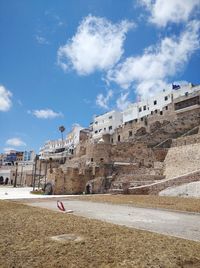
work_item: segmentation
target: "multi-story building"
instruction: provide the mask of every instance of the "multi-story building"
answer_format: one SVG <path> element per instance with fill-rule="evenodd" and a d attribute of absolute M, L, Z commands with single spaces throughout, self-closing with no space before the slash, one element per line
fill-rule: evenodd
<path fill-rule="evenodd" d="M 158 93 L 154 96 L 150 98 L 144 99 L 136 103 L 131 104 L 122 112 L 123 116 L 123 125 L 127 122 L 140 119 L 150 114 L 156 113 L 158 110 L 160 111 L 168 109 L 168 105 L 175 99 L 182 96 L 187 95 L 195 91 L 196 91 L 200 90 L 200 86 L 194 86 L 191 84 L 187 84 L 189 85 L 180 86 L 172 85 L 172 87 L 173 88 L 164 90 Z"/>
<path fill-rule="evenodd" d="M 68 133 L 65 139 L 51 140 L 46 142 L 42 148 L 40 148 L 40 159 L 43 159 L 51 157 L 53 158 L 57 157 L 61 157 L 69 155 L 74 153 L 74 150 L 79 142 L 80 138 L 80 133 L 84 128 L 77 124 L 73 126 L 72 131 Z"/>
<path fill-rule="evenodd" d="M 111 111 L 102 115 L 96 116 L 95 115 L 94 120 L 92 124 L 90 126 L 92 127 L 90 127 L 92 131 L 92 137 L 94 140 L 98 140 L 99 139 L 105 134 L 113 134 L 116 128 L 118 128 L 121 124 L 122 126 L 122 113 L 118 111 L 113 111 L 115 110 Z"/>
<path fill-rule="evenodd" d="M 33 161 L 35 157 L 35 152 L 31 150 L 32 151 L 24 151 L 23 154 L 23 161 Z"/>

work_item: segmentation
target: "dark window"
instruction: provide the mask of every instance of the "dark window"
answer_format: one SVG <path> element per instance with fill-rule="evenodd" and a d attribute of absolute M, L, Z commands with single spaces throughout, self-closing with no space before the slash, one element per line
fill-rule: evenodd
<path fill-rule="evenodd" d="M 135 122 L 139 121 L 137 120 L 139 119 L 135 119 Z"/>
<path fill-rule="evenodd" d="M 106 131 L 106 128 L 104 128 L 104 131 Z"/>
<path fill-rule="evenodd" d="M 111 140 L 111 143 L 113 143 L 113 137 Z"/>
<path fill-rule="evenodd" d="M 163 115 L 163 113 L 164 112 L 160 111 L 160 115 Z"/>
<path fill-rule="evenodd" d="M 188 92 L 185 92 L 185 96 L 188 96 Z"/>
<path fill-rule="evenodd" d="M 93 162 L 93 158 L 91 158 L 91 162 Z"/>
<path fill-rule="evenodd" d="M 95 134 L 99 132 L 97 131 L 96 129 Z"/>
<path fill-rule="evenodd" d="M 159 111 L 155 110 L 155 114 L 156 113 Z"/>
<path fill-rule="evenodd" d="M 103 129 L 99 129 L 99 132 L 103 131 L 101 130 Z"/>
<path fill-rule="evenodd" d="M 145 119 L 142 117 L 141 120 L 142 121 Z"/>
<path fill-rule="evenodd" d="M 165 109 L 168 110 L 168 106 L 166 106 Z"/>
<path fill-rule="evenodd" d="M 157 100 L 154 100 L 154 105 L 158 104 L 157 103 Z"/>
<path fill-rule="evenodd" d="M 98 124 L 97 120 L 95 123 L 96 124 Z"/>
<path fill-rule="evenodd" d="M 141 106 L 140 108 L 139 106 L 139 112 L 143 111 L 142 110 Z"/>
<path fill-rule="evenodd" d="M 132 137 L 133 134 L 132 131 L 129 131 L 129 137 Z"/>
<path fill-rule="evenodd" d="M 109 116 L 109 119 L 112 119 L 112 116 Z"/>
<path fill-rule="evenodd" d="M 143 110 L 145 111 L 146 110 L 146 106 L 147 105 L 143 106 Z"/>
<path fill-rule="evenodd" d="M 151 115 L 153 115 L 153 111 L 151 111 Z"/>
<path fill-rule="evenodd" d="M 168 96 L 165 96 L 164 100 L 165 99 L 166 102 L 168 100 Z"/>
<path fill-rule="evenodd" d="M 112 130 L 112 126 L 109 126 L 109 131 Z"/>
<path fill-rule="evenodd" d="M 104 160 L 104 158 L 100 158 L 100 161 L 103 162 Z"/>

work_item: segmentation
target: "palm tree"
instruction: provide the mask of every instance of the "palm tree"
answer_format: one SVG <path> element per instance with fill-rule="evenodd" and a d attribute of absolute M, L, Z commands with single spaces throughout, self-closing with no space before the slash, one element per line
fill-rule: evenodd
<path fill-rule="evenodd" d="M 62 142 L 62 147 L 63 145 L 63 132 L 65 131 L 65 127 L 63 125 L 59 127 L 59 131 L 61 132 Z"/>

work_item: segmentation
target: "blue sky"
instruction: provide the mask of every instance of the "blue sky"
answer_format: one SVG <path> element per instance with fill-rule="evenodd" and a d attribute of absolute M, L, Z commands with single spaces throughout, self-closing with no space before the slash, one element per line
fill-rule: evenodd
<path fill-rule="evenodd" d="M 131 102 L 135 101 L 139 95 L 143 97 L 150 96 L 168 86 L 174 81 L 186 81 L 199 84 L 200 57 L 199 44 L 200 15 L 199 11 L 200 1 L 196 0 L 185 1 L 179 0 L 124 0 L 65 0 L 54 1 L 0 0 L 0 6 L 0 148 L 0 152 L 4 152 L 8 148 L 23 150 L 33 149 L 37 152 L 46 140 L 60 138 L 58 127 L 63 124 L 68 132 L 74 123 L 87 127 L 95 114 L 100 114 L 112 109 L 123 109 Z"/>

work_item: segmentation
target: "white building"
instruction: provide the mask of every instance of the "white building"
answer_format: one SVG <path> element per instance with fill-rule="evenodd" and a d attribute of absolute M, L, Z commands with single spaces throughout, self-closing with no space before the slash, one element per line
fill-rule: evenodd
<path fill-rule="evenodd" d="M 92 138 L 96 140 L 101 138 L 103 134 L 108 134 L 106 133 L 113 134 L 115 129 L 122 125 L 122 113 L 117 111 L 114 111 L 114 110 L 99 116 L 96 116 L 95 115 L 94 120 L 91 126 L 92 126 Z"/>
<path fill-rule="evenodd" d="M 123 124 L 130 121 L 139 119 L 152 113 L 157 110 L 163 111 L 161 110 L 166 109 L 167 109 L 167 105 L 171 103 L 172 103 L 173 99 L 192 93 L 192 92 L 200 90 L 200 86 L 194 86 L 191 84 L 187 84 L 189 85 L 179 86 L 175 87 L 177 88 L 171 89 L 167 89 L 162 91 L 158 93 L 154 96 L 150 98 L 139 101 L 140 102 L 130 104 L 122 113 L 123 115 Z"/>
<path fill-rule="evenodd" d="M 53 158 L 56 157 L 62 157 L 71 154 L 73 154 L 73 152 L 79 142 L 80 135 L 80 131 L 84 128 L 77 124 L 73 126 L 72 131 L 67 134 L 66 138 L 62 140 L 63 139 L 54 140 L 50 140 L 46 142 L 42 148 L 40 148 L 40 159 L 43 159 L 51 157 Z"/>

